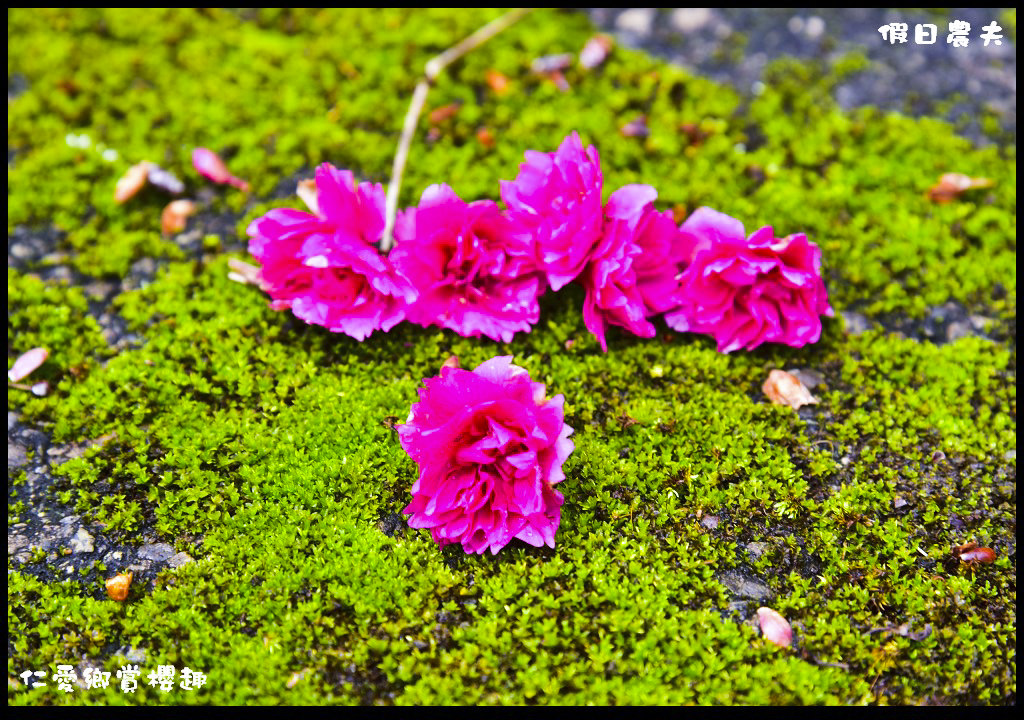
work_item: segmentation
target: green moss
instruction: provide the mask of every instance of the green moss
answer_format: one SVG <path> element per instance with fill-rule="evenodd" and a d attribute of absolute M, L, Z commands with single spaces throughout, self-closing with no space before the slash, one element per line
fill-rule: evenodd
<path fill-rule="evenodd" d="M 9 227 L 54 223 L 76 268 L 92 275 L 123 273 L 140 256 L 164 258 L 155 282 L 117 297 L 113 307 L 143 341 L 112 354 L 91 317 L 82 291 L 9 269 L 9 356 L 41 344 L 53 353 L 39 375 L 59 381 L 48 399 L 9 393 L 9 406 L 47 427 L 57 442 L 108 438 L 58 468 L 57 496 L 114 542 L 134 544 L 153 534 L 198 560 L 135 584 L 125 605 L 109 601 L 100 582 L 47 579 L 44 552 L 26 567 L 8 559 L 9 704 L 208 703 L 616 703 L 1007 703 L 1015 696 L 1015 347 L 969 336 L 941 348 L 877 331 L 850 337 L 831 319 L 817 345 L 721 356 L 709 340 L 660 329 L 658 338 L 642 341 L 613 330 L 606 355 L 583 326 L 579 288 L 545 296 L 536 330 L 505 345 L 405 325 L 360 343 L 271 311 L 259 290 L 229 281 L 227 261 L 252 217 L 298 201 L 280 197 L 279 184 L 325 160 L 385 182 L 409 95 L 426 60 L 500 11 L 74 11 L 10 12 L 10 70 L 28 78 L 29 89 L 9 104 Z M 821 245 L 834 306 L 914 317 L 951 298 L 1008 325 L 1015 323 L 1015 147 L 974 149 L 943 123 L 863 110 L 844 115 L 826 98 L 838 78 L 864 64 L 854 55 L 827 69 L 784 61 L 768 71 L 765 91 L 745 109 L 728 89 L 620 48 L 595 72 L 569 69 L 567 94 L 528 70 L 534 56 L 578 50 L 593 31 L 580 14 L 539 11 L 454 65 L 431 91 L 428 107 L 463 104 L 432 142 L 424 120 L 412 149 L 401 202 L 412 203 L 426 185 L 445 179 L 466 199 L 494 196 L 528 148 L 551 149 L 573 128 L 600 149 L 607 193 L 628 181 L 655 184 L 661 207 L 709 205 L 785 233 L 806 231 Z M 453 353 L 469 368 L 497 354 L 510 354 L 552 393 L 563 393 L 577 448 L 566 464 L 565 505 L 554 551 L 512 544 L 494 558 L 438 549 L 425 531 L 394 528 L 416 473 L 392 429 L 416 398 L 416 388 Z M 222 187 L 195 220 L 205 255 L 185 262 L 177 244 L 155 234 L 164 197 L 152 190 L 116 207 L 112 187 L 127 165 L 148 158 L 202 188 L 188 161 L 194 145 L 211 146 L 254 186 L 251 198 Z M 116 674 L 128 647 L 145 650 L 144 673 L 166 663 L 207 672 L 207 688 L 165 694 L 143 682 L 139 691 L 25 689 L 18 673 L 84 659 Z M 820 404 L 797 412 L 768 404 L 759 388 L 770 369 L 797 366 L 821 371 Z M 924 193 L 947 170 L 993 178 L 995 185 L 946 205 L 931 204 Z M 765 643 L 753 626 L 757 605 L 771 605 L 794 623 L 796 646 L 785 651 Z M 968 568 L 949 551 L 969 539 L 996 549 L 996 563 Z M 734 595 L 728 573 L 755 581 L 766 594 L 760 601 Z M 617 128 L 647 113 L 651 136 L 625 139 Z M 497 97 L 483 79 L 492 67 L 510 78 L 513 92 Z M 93 150 L 72 149 L 63 140 L 69 129 L 91 135 Z M 482 126 L 500 140 L 488 150 L 474 136 Z M 109 164 L 94 152 L 99 141 L 121 155 Z M 25 510 L 11 499 L 8 522 Z"/>

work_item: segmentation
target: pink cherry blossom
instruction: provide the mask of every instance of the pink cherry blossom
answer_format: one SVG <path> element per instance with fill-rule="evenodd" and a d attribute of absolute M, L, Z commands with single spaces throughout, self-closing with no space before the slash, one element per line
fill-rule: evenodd
<path fill-rule="evenodd" d="M 261 286 L 272 298 L 271 306 L 277 310 L 288 308 L 300 319 L 362 340 L 378 329 L 389 330 L 404 318 L 406 304 L 415 299 L 415 292 L 375 248 L 384 230 L 384 190 L 379 184 L 361 183 L 357 187 L 351 172 L 337 169 L 325 163 L 316 170 L 317 214 L 291 209 L 276 209 L 253 221 L 246 230 L 250 238 L 249 251 L 261 265 L 260 274 Z"/>
<path fill-rule="evenodd" d="M 531 229 L 535 236 L 538 267 L 545 273 L 552 289 L 557 290 L 575 279 L 583 270 L 601 236 L 602 220 L 602 177 L 597 150 L 591 145 L 584 151 L 579 135 L 574 132 L 561 143 L 557 151 L 552 153 L 525 151 L 526 162 L 521 164 L 515 181 L 501 181 L 501 196 L 513 218 Z"/>
<path fill-rule="evenodd" d="M 583 312 L 585 325 L 597 338 L 603 350 L 607 351 L 605 329 L 608 324 L 622 327 L 641 337 L 649 338 L 655 335 L 655 326 L 647 319 L 676 305 L 677 276 L 684 261 L 684 243 L 669 211 L 657 212 L 652 204 L 657 196 L 656 189 L 647 185 L 627 185 L 612 194 L 605 208 L 604 231 L 592 258 L 581 277 L 586 293 Z"/>
<path fill-rule="evenodd" d="M 447 184 L 427 187 L 418 207 L 404 212 L 396 223 L 395 235 L 397 243 L 389 255 L 396 270 L 410 280 L 418 295 L 417 301 L 407 309 L 408 320 L 425 326 L 436 325 L 453 330 L 465 337 L 486 336 L 496 341 L 510 342 L 516 332 L 528 332 L 539 319 L 538 295 L 543 289 L 543 277 L 535 271 L 531 234 L 504 215 L 494 201 L 463 202 Z"/>
<path fill-rule="evenodd" d="M 680 277 L 678 298 L 680 306 L 665 315 L 668 325 L 679 331 L 706 333 L 715 337 L 719 351 L 728 353 L 741 348 L 751 350 L 765 342 L 776 342 L 796 347 L 818 341 L 822 329 L 820 315 L 833 316 L 821 274 L 821 250 L 801 232 L 778 240 L 771 226 L 762 227 L 746 239 L 741 221 L 703 206 L 695 211 L 681 226 L 683 241 L 689 249 L 690 264 Z"/>
<path fill-rule="evenodd" d="M 444 366 L 438 377 L 426 378 L 406 423 L 398 428 L 401 445 L 418 466 L 418 477 L 412 488 L 413 501 L 404 509 L 412 528 L 428 528 L 438 545 L 460 542 L 467 553 L 482 553 L 489 548 L 494 555 L 515 537 L 535 546 L 553 547 L 564 497 L 552 487 L 566 478 L 561 466 L 573 450 L 572 429 L 563 422 L 563 395 L 546 398 L 544 384 L 532 382 L 526 370 L 512 364 L 511 356 L 499 356 L 485 362 L 472 371 Z"/>

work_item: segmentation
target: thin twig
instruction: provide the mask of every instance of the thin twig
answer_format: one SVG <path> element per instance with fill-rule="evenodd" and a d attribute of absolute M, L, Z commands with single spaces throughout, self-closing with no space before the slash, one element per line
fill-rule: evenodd
<path fill-rule="evenodd" d="M 533 8 L 519 8 L 509 12 L 484 26 L 457 44 L 449 48 L 426 63 L 423 77 L 416 86 L 411 103 L 404 120 L 402 133 L 396 153 L 386 199 L 386 225 L 380 247 L 383 252 L 388 252 L 393 242 L 393 233 L 397 212 L 398 198 L 403 174 L 411 143 L 419 117 L 425 104 L 429 88 L 444 69 L 465 54 L 479 46 L 529 13 Z"/>

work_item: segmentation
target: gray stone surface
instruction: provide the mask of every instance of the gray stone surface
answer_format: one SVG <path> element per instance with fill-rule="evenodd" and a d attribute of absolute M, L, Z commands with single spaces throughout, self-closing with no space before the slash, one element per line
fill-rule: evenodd
<path fill-rule="evenodd" d="M 172 557 L 175 553 L 174 548 L 170 545 L 166 543 L 153 543 L 141 547 L 138 552 L 138 558 L 141 560 L 147 560 L 155 562 L 162 562 Z"/>
<path fill-rule="evenodd" d="M 179 552 L 168 559 L 168 565 L 173 568 L 177 568 L 190 563 L 194 562 L 194 559 L 188 554 L 184 552 Z"/>
<path fill-rule="evenodd" d="M 756 579 L 744 575 L 737 571 L 730 570 L 723 573 L 719 578 L 720 582 L 728 588 L 732 594 L 740 598 L 746 598 L 758 601 L 765 601 L 775 596 L 771 589 Z"/>
<path fill-rule="evenodd" d="M 79 528 L 75 536 L 71 538 L 69 546 L 73 553 L 91 553 L 95 551 L 94 537 L 84 528 Z"/>

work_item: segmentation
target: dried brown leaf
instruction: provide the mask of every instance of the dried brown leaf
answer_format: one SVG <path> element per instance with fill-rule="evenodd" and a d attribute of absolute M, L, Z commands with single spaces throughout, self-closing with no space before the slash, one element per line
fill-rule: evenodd
<path fill-rule="evenodd" d="M 128 595 L 133 576 L 132 572 L 118 574 L 106 581 L 106 590 L 109 598 L 118 602 L 124 602 Z"/>

